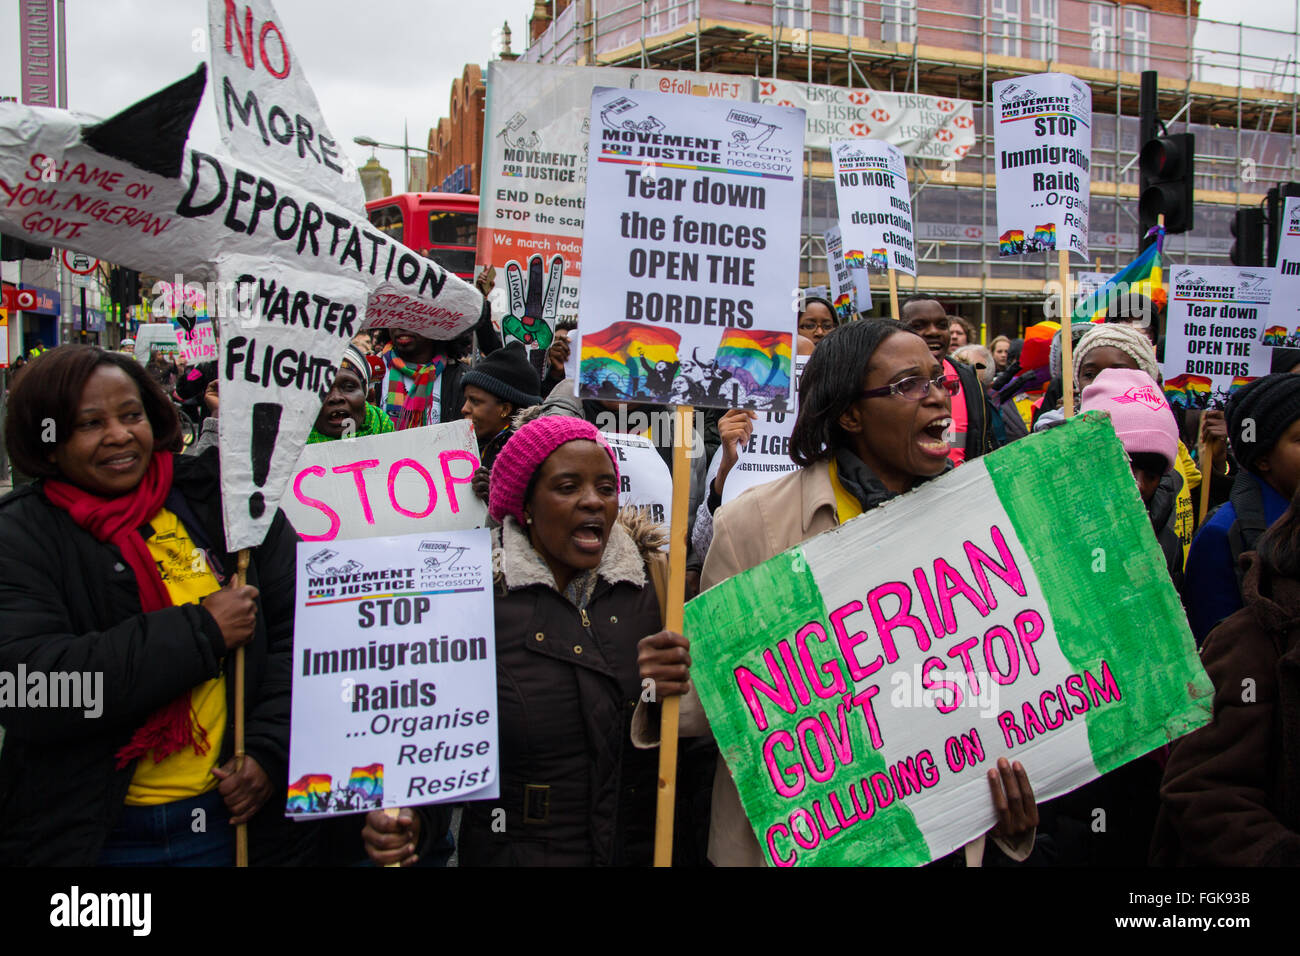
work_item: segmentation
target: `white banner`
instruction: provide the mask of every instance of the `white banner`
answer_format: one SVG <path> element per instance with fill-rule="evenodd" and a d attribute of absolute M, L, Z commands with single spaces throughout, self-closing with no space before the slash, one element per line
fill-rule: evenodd
<path fill-rule="evenodd" d="M 496 267 L 499 287 L 507 289 L 509 310 L 501 322 L 506 342 L 513 336 L 531 347 L 547 347 L 556 319 L 576 319 L 582 259 L 591 96 L 595 87 L 643 87 L 688 98 L 693 93 L 724 99 L 752 101 L 755 82 L 750 78 L 716 74 L 675 74 L 607 67 L 594 68 L 495 60 L 489 65 L 479 221 L 477 263 Z"/>
<path fill-rule="evenodd" d="M 140 324 L 136 332 L 134 354 L 135 358 L 143 364 L 148 364 L 152 352 L 158 352 L 167 356 L 174 362 L 180 353 L 180 347 L 175 328 L 168 321 Z"/>
<path fill-rule="evenodd" d="M 589 273 L 581 291 L 579 394 L 583 397 L 716 407 L 788 408 L 791 400 L 793 340 L 796 324 L 792 291 L 798 288 L 799 225 L 801 213 L 803 115 L 795 109 L 732 104 L 712 99 L 600 88 L 593 95 L 591 153 L 598 158 L 589 171 L 584 251 Z"/>
<path fill-rule="evenodd" d="M 301 818 L 498 796 L 498 733 L 490 532 L 480 529 L 339 541 L 329 545 L 299 542 L 298 555 L 290 752 L 286 817 Z"/>
<path fill-rule="evenodd" d="M 830 285 L 830 300 L 839 321 L 851 320 L 856 309 L 856 289 L 850 268 L 843 255 L 842 239 L 840 227 L 834 226 L 824 234 L 827 263 Z"/>
<path fill-rule="evenodd" d="M 285 35 L 283 22 L 270 0 L 248 0 L 234 5 L 228 0 L 209 0 L 209 39 L 212 74 L 212 100 L 216 109 L 219 129 L 226 149 L 244 162 L 334 200 L 355 214 L 363 214 L 365 197 L 353 163 L 330 132 L 297 57 Z"/>
<path fill-rule="evenodd" d="M 175 328 L 180 357 L 191 365 L 217 359 L 217 344 L 212 321 L 200 321 L 187 331 L 183 326 Z"/>
<path fill-rule="evenodd" d="M 996 193 L 1000 256 L 1011 256 L 1063 248 L 1088 258 L 1092 100 L 1091 90 L 1082 80 L 1063 74 L 1045 73 L 994 82 L 993 87 L 994 133 L 997 185 Z"/>
<path fill-rule="evenodd" d="M 668 529 L 671 518 L 672 484 L 671 471 L 652 442 L 643 435 L 601 432 L 618 458 L 620 479 L 619 508 L 631 505 L 641 510 L 647 517 Z"/>
<path fill-rule="evenodd" d="M 294 468 L 290 487 L 281 502 L 284 511 L 303 541 L 330 541 L 427 531 L 455 530 L 482 527 L 486 522 L 486 505 L 471 491 L 470 480 L 480 461 L 471 422 L 463 419 L 409 430 L 306 445 Z"/>
<path fill-rule="evenodd" d="M 772 481 L 800 468 L 789 458 L 789 441 L 797 414 L 797 404 L 790 412 L 760 412 L 754 422 L 750 440 L 739 449 L 739 458 L 723 482 L 722 504 L 728 503 L 750 488 Z M 711 484 L 720 467 L 723 450 L 719 448 L 714 454 L 708 470 L 708 479 Z M 810 356 L 796 356 L 796 381 L 801 377 Z"/>
<path fill-rule="evenodd" d="M 829 150 L 833 141 L 853 138 L 879 140 L 896 145 L 905 156 L 942 161 L 961 160 L 975 145 L 973 102 L 946 97 L 856 89 L 784 80 L 760 79 L 758 95 L 761 103 L 800 108 L 806 111 L 806 147 Z"/>
<path fill-rule="evenodd" d="M 899 150 L 888 143 L 864 140 L 834 142 L 831 147 L 840 229 L 843 236 L 845 262 L 851 268 L 866 268 L 882 273 L 891 267 L 910 276 L 916 275 L 912 211 L 905 159 Z"/>
<path fill-rule="evenodd" d="M 1277 264 L 1273 277 L 1274 285 L 1271 314 L 1265 330 L 1264 344 L 1269 346 L 1300 347 L 1300 197 L 1286 197 L 1278 245 Z"/>
<path fill-rule="evenodd" d="M 1171 287 L 1167 316 L 1167 331 L 1162 383 L 1170 404 L 1194 408 L 1221 407 L 1231 393 L 1253 378 L 1270 373 L 1270 349 L 1263 344 L 1263 334 L 1269 323 L 1269 306 L 1272 295 L 1272 269 L 1204 266 L 1177 266 L 1171 269 Z"/>

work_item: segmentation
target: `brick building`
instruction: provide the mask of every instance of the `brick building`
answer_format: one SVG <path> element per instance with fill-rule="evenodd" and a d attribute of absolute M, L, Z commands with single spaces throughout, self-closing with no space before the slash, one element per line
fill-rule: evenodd
<path fill-rule="evenodd" d="M 467 63 L 460 78 L 453 81 L 447 113 L 429 133 L 426 182 L 428 191 L 445 191 L 477 194 L 479 190 L 479 169 L 482 152 L 486 90 L 480 65 Z"/>

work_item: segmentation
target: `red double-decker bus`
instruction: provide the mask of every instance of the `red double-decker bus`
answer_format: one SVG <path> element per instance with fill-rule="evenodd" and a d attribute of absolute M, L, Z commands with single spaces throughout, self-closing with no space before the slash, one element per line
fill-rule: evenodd
<path fill-rule="evenodd" d="M 378 229 L 466 280 L 472 280 L 476 250 L 479 198 L 475 195 L 451 193 L 403 193 L 366 202 L 368 219 Z"/>

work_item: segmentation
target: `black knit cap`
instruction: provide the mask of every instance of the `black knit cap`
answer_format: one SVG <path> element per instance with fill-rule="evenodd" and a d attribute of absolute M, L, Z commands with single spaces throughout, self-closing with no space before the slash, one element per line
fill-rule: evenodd
<path fill-rule="evenodd" d="M 470 371 L 463 376 L 461 384 L 475 386 L 518 408 L 529 407 L 542 403 L 540 377 L 528 360 L 526 350 L 521 342 L 513 341 L 484 358 Z"/>
<path fill-rule="evenodd" d="M 1276 373 L 1258 378 L 1244 386 L 1228 400 L 1226 415 L 1232 449 L 1239 463 L 1252 471 L 1258 459 L 1269 452 L 1293 422 L 1300 417 L 1300 375 L 1285 373 Z M 1253 427 L 1248 428 L 1248 423 L 1253 421 Z"/>

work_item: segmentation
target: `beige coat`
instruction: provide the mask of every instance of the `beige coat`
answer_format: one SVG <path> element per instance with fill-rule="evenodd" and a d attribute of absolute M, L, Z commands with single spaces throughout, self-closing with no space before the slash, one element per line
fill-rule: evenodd
<path fill-rule="evenodd" d="M 838 513 L 828 462 L 819 462 L 749 490 L 716 512 L 713 538 L 701 575 L 701 591 L 705 590 L 839 524 Z M 718 758 L 713 791 L 708 856 L 716 866 L 761 866 L 766 862 L 741 803 L 737 789 L 724 759 Z M 681 702 L 679 736 L 702 736 L 711 732 L 694 686 Z M 639 710 L 633 725 L 633 741 L 639 747 L 658 746 L 657 731 Z M 1033 848 L 1033 834 L 1015 847 L 995 837 L 996 844 L 1012 859 L 1023 860 Z M 984 849 L 983 836 L 966 846 L 967 865 L 978 865 Z"/>

